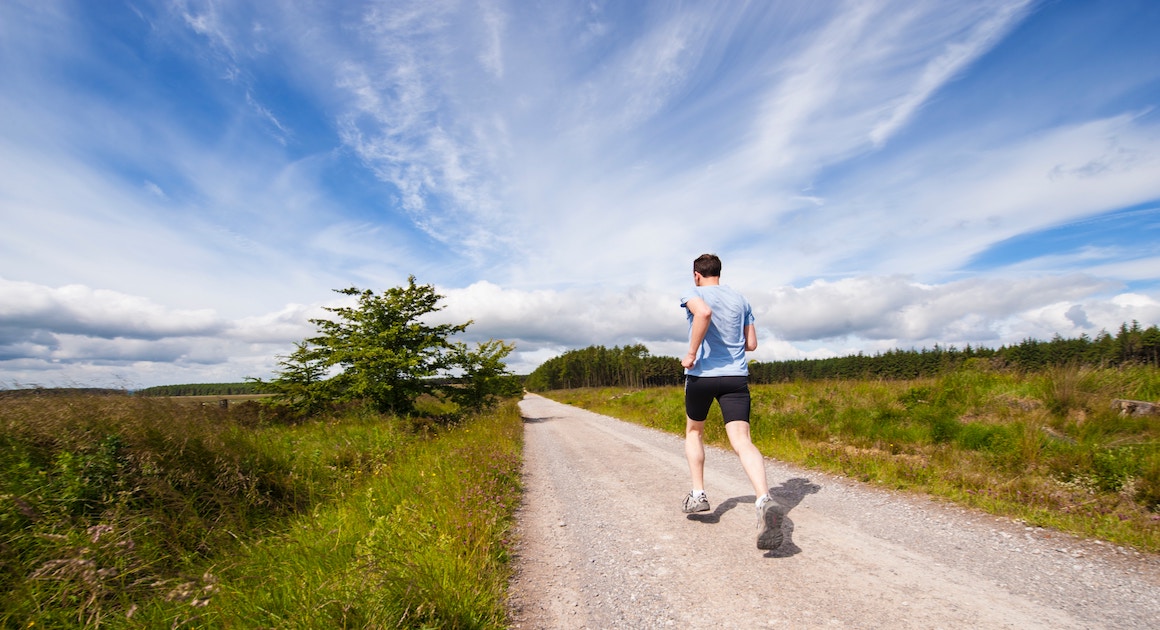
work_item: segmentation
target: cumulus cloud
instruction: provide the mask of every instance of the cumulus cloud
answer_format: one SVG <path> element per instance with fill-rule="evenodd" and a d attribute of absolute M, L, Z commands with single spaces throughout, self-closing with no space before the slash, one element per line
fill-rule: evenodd
<path fill-rule="evenodd" d="M 278 311 L 261 315 L 241 318 L 232 322 L 225 334 L 228 338 L 249 343 L 274 343 L 285 344 L 307 338 L 316 332 L 315 326 L 310 323 L 310 319 L 325 319 L 331 315 L 320 305 L 289 304 Z"/>
<path fill-rule="evenodd" d="M 10 329 L 23 329 L 33 333 L 46 330 L 55 333 L 67 333 L 107 339 L 120 338 L 150 340 L 173 336 L 210 336 L 223 332 L 227 325 L 211 310 L 178 310 L 165 308 L 143 297 L 77 285 L 54 288 L 0 278 L 0 324 Z"/>
<path fill-rule="evenodd" d="M 144 297 L 74 284 L 56 288 L 0 278 L 0 368 L 16 381 L 44 384 L 44 376 L 52 375 L 51 384 L 74 384 L 86 378 L 100 378 L 101 383 L 125 386 L 123 382 L 143 373 L 170 374 L 163 382 L 188 372 L 196 382 L 214 374 L 228 375 L 227 381 L 236 381 L 248 376 L 266 377 L 272 370 L 276 354 L 288 354 L 293 344 L 315 331 L 308 319 L 326 315 L 321 305 L 288 305 L 276 312 L 229 321 L 209 309 L 189 310 L 168 308 Z M 239 366 L 245 366 L 250 372 L 239 372 Z"/>
<path fill-rule="evenodd" d="M 682 331 L 684 317 L 678 303 L 678 296 L 665 295 L 640 287 L 618 292 L 599 291 L 588 288 L 569 290 L 532 290 L 506 289 L 483 280 L 462 289 L 444 290 L 446 304 L 437 319 L 452 322 L 474 321 L 467 331 L 472 337 L 509 339 L 539 346 L 625 345 L 653 340 L 669 339 Z"/>
<path fill-rule="evenodd" d="M 803 288 L 787 287 L 760 295 L 757 311 L 775 334 L 792 342 L 851 336 L 908 343 L 931 340 L 947 343 L 1008 341 L 1004 332 L 1010 317 L 1061 302 L 1078 300 L 1114 289 L 1114 284 L 1085 276 L 1068 276 L 1013 279 L 975 278 L 938 285 L 923 284 L 905 276 L 851 278 L 833 282 L 818 280 Z"/>

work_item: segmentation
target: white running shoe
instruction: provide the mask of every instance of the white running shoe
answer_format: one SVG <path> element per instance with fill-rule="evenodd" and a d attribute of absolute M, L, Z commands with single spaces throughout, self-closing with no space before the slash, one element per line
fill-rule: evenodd
<path fill-rule="evenodd" d="M 774 502 L 767 493 L 759 499 L 756 505 L 758 533 L 757 538 L 757 548 L 763 550 L 775 550 L 783 543 L 782 522 L 782 516 Z"/>
<path fill-rule="evenodd" d="M 683 511 L 686 513 L 692 513 L 709 511 L 710 507 L 706 494 L 702 493 L 698 494 L 692 491 L 684 498 L 683 505 Z"/>

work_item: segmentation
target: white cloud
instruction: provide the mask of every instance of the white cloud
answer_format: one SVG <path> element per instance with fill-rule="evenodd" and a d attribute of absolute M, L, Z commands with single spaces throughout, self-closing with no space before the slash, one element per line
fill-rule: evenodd
<path fill-rule="evenodd" d="M 481 8 L 483 14 L 482 19 L 485 28 L 484 32 L 482 50 L 479 56 L 480 63 L 495 79 L 503 79 L 505 71 L 503 47 L 507 17 L 497 5 L 488 3 L 482 3 Z"/>
<path fill-rule="evenodd" d="M 9 382 L 50 386 L 86 383 L 120 387 L 134 387 L 177 382 L 235 382 L 249 376 L 266 377 L 273 373 L 276 356 L 290 353 L 294 344 L 317 331 L 308 320 L 330 315 L 319 305 L 290 304 L 275 312 L 228 322 L 209 309 L 187 310 L 166 308 L 145 297 L 76 285 L 55 288 L 0 279 L 0 371 Z"/>
<path fill-rule="evenodd" d="M 316 327 L 309 320 L 314 319 L 325 319 L 330 317 L 330 313 L 319 304 L 312 305 L 290 304 L 275 312 L 238 319 L 231 323 L 226 335 L 229 339 L 252 344 L 271 344 L 280 345 L 287 348 L 286 354 L 291 350 L 290 346 L 295 342 L 303 340 L 317 333 Z M 337 300 L 332 304 L 341 304 L 342 300 Z"/>
<path fill-rule="evenodd" d="M 1002 331 L 1009 317 L 1064 300 L 1073 301 L 1106 292 L 1113 287 L 1104 281 L 1082 276 L 1043 277 L 1018 279 L 982 278 L 957 281 L 939 285 L 922 284 L 903 276 L 849 278 L 834 282 L 819 280 L 803 288 L 786 287 L 752 297 L 760 323 L 787 340 L 802 341 L 855 336 L 860 338 L 897 341 L 905 345 L 916 341 L 941 340 L 945 343 L 984 342 L 991 344 L 1008 341 Z"/>
<path fill-rule="evenodd" d="M 926 63 L 920 77 L 902 98 L 898 99 L 890 109 L 889 117 L 875 125 L 869 134 L 874 146 L 881 146 L 895 133 L 906 125 L 916 112 L 935 92 L 997 43 L 1023 18 L 1032 0 L 998 5 L 992 14 L 986 15 L 978 22 L 971 25 L 963 39 L 948 39 L 942 45 L 944 51 Z"/>
<path fill-rule="evenodd" d="M 146 298 L 76 285 L 70 285 L 54 289 L 25 282 L 15 282 L 0 278 L 0 322 L 8 326 L 18 326 L 33 330 L 74 333 L 109 339 L 120 337 L 136 339 L 156 339 L 168 336 L 213 335 L 224 331 L 225 325 L 212 310 L 176 310 L 163 307 Z"/>
<path fill-rule="evenodd" d="M 759 243 L 764 250 L 781 250 L 794 266 L 792 273 L 798 277 L 824 274 L 889 273 L 904 269 L 928 279 L 943 279 L 992 245 L 1022 234 L 1039 231 L 1112 209 L 1127 207 L 1160 198 L 1160 128 L 1134 116 L 1126 115 L 1059 128 L 1013 140 L 956 134 L 923 148 L 873 166 L 826 192 L 826 206 L 809 208 L 785 216 Z M 754 268 L 764 252 L 751 253 L 740 268 Z M 1106 164 L 1106 169 L 1082 169 L 1092 163 Z M 1084 175 L 1073 173 L 1078 166 Z"/>
<path fill-rule="evenodd" d="M 599 291 L 591 289 L 561 290 L 508 290 L 483 280 L 463 289 L 439 290 L 445 297 L 445 307 L 438 315 L 438 320 L 455 323 L 474 322 L 467 330 L 469 338 L 498 338 L 529 343 L 537 347 L 544 345 L 584 346 L 589 344 L 624 345 L 658 339 L 668 339 L 682 332 L 684 324 L 676 295 L 668 296 L 639 287 L 622 292 Z"/>

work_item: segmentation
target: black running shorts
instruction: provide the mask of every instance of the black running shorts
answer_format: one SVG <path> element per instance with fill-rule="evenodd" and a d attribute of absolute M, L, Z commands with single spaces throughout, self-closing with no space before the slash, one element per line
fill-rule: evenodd
<path fill-rule="evenodd" d="M 685 387 L 685 405 L 687 417 L 695 421 L 704 421 L 714 400 L 718 401 L 725 422 L 738 421 L 749 422 L 751 402 L 747 376 L 724 376 L 708 377 L 686 376 Z"/>

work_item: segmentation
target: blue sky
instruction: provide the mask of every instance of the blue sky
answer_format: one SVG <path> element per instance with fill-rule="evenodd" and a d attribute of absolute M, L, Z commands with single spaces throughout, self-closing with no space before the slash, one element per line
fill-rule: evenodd
<path fill-rule="evenodd" d="M 758 318 L 760 361 L 946 345 L 996 345 L 1114 330 L 1123 322 L 1160 323 L 1160 3 L 1145 1 L 525 2 L 440 0 L 367 2 L 100 1 L 7 0 L 0 10 L 0 386 L 142 386 L 266 377 L 346 286 L 383 290 L 415 277 L 446 295 L 440 319 L 473 322 L 464 341 L 500 338 L 517 344 L 509 365 L 520 373 L 569 348 L 643 343 L 655 354 L 680 355 L 687 328 L 677 302 L 698 253 L 715 252 L 724 260 L 723 281 L 747 293 Z"/>

